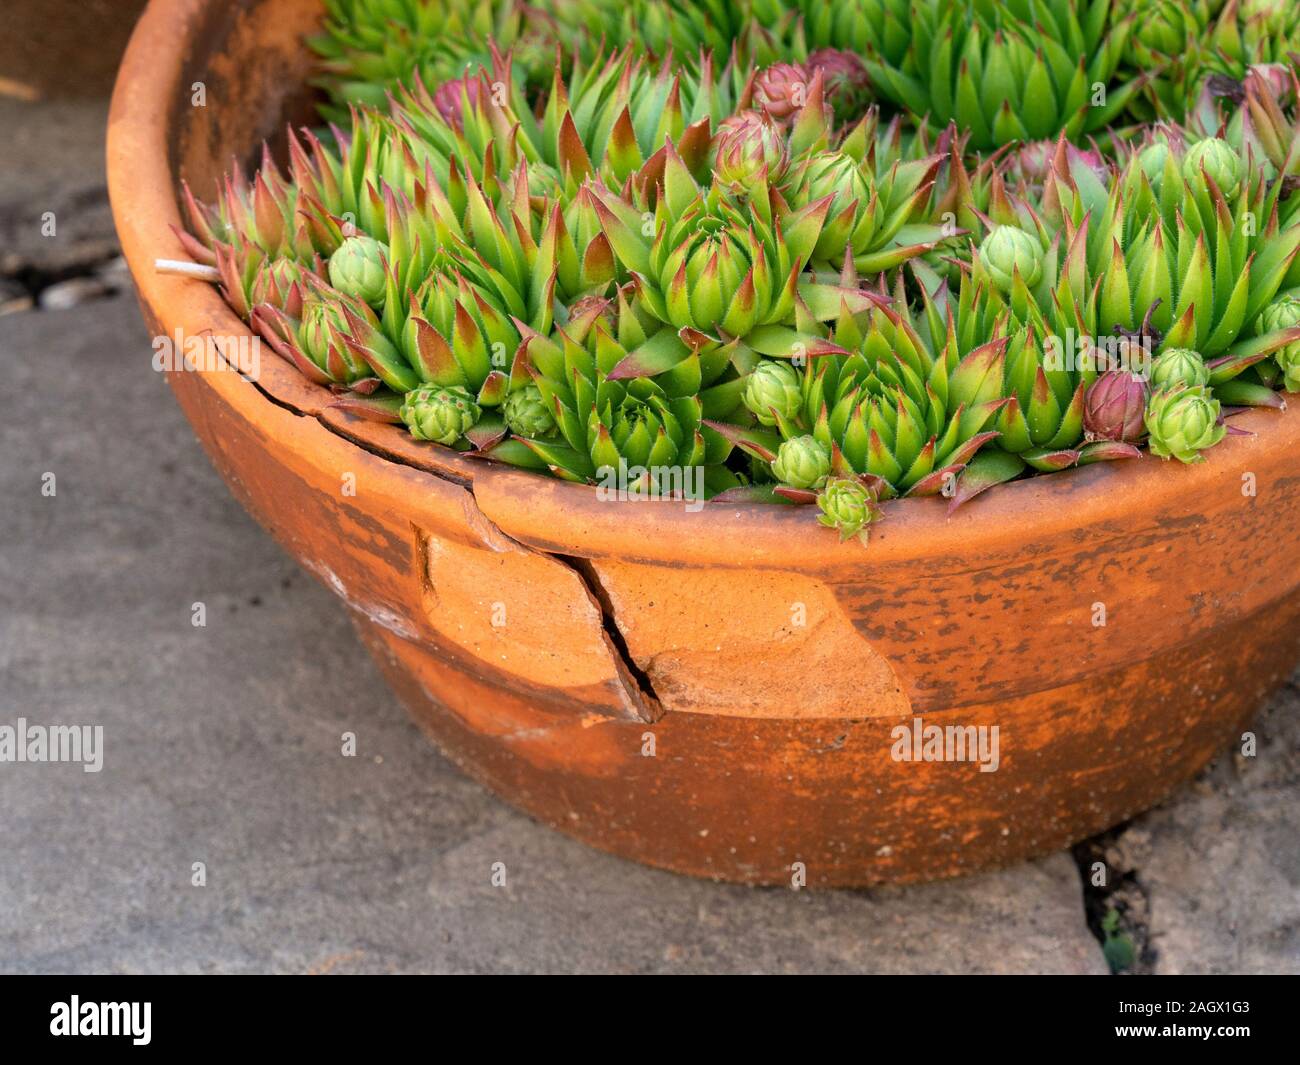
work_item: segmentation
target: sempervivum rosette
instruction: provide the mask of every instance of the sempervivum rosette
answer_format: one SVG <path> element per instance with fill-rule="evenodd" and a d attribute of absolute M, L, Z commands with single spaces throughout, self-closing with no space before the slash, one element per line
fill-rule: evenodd
<path fill-rule="evenodd" d="M 847 256 L 857 271 L 866 274 L 879 273 L 930 250 L 951 235 L 940 225 L 929 223 L 926 208 L 940 161 L 938 157 L 887 162 L 881 156 L 882 168 L 864 151 L 871 143 L 864 137 L 850 137 L 839 150 L 808 153 L 798 170 L 790 200 L 799 206 L 827 202 L 826 218 L 813 250 L 813 261 L 824 269 L 839 270 Z"/>
<path fill-rule="evenodd" d="M 767 356 L 815 352 L 825 345 L 816 324 L 836 317 L 844 306 L 852 312 L 864 311 L 880 298 L 857 288 L 817 282 L 803 275 L 818 240 L 830 204 L 826 200 L 810 203 L 781 218 L 771 213 L 767 195 L 757 195 L 742 203 L 732 199 L 718 183 L 701 188 L 676 153 L 670 149 L 651 224 L 637 207 L 603 189 L 595 194 L 602 225 L 618 261 L 637 281 L 639 298 L 652 316 L 684 334 L 696 348 L 737 343 Z"/>
<path fill-rule="evenodd" d="M 490 447 L 488 456 L 528 468 L 542 469 L 567 480 L 606 484 L 616 480 L 629 492 L 679 493 L 702 499 L 740 483 L 724 465 L 733 445 L 705 423 L 706 416 L 725 416 L 738 403 L 739 381 L 700 386 L 707 369 L 673 332 L 638 311 L 622 292 L 613 301 L 590 300 L 568 322 L 547 335 L 527 330 L 524 350 L 532 387 L 507 418 L 513 435 Z M 650 378 L 638 374 L 637 353 L 674 349 L 675 368 Z"/>
<path fill-rule="evenodd" d="M 882 306 L 864 317 L 843 314 L 831 336 L 839 350 L 811 360 L 798 375 L 781 363 L 761 363 L 748 378 L 742 399 L 755 424 L 746 429 L 741 418 L 732 418 L 732 428 L 724 427 L 741 448 L 769 463 L 776 479 L 788 489 L 817 489 L 832 472 L 868 476 L 880 496 L 937 494 L 947 488 L 981 447 L 998 436 L 992 422 L 1006 402 L 1001 395 L 1004 344 L 989 345 L 959 359 L 947 333 L 940 334 L 938 347 L 929 342 L 930 322 L 918 325 L 906 311 Z"/>
<path fill-rule="evenodd" d="M 1149 446 L 1152 454 L 1164 459 L 1177 459 L 1185 464 L 1205 461 L 1202 452 L 1218 444 L 1226 436 L 1227 429 L 1222 423 L 1220 405 L 1206 387 L 1182 386 L 1176 389 L 1154 393 L 1147 407 L 1145 422 L 1149 435 Z"/>
<path fill-rule="evenodd" d="M 784 178 L 790 157 L 787 133 L 765 112 L 749 109 L 728 117 L 719 127 L 714 140 L 714 174 L 718 180 L 734 189 L 747 191 L 779 182 Z"/>
<path fill-rule="evenodd" d="M 1108 124 L 1120 115 L 1139 86 L 1137 79 L 1113 83 L 1130 29 L 1130 21 L 1107 22 L 1104 3 L 1084 9 L 1073 0 L 929 0 L 913 5 L 907 24 L 910 39 L 902 56 L 894 59 L 874 48 L 868 51 L 867 71 L 878 92 L 917 116 L 927 116 L 938 129 L 953 121 L 971 133 L 971 148 L 989 151 L 1007 143 L 1051 137 L 1063 132 L 1073 138 Z M 1106 86 L 1104 100 L 1094 100 L 1094 85 Z"/>

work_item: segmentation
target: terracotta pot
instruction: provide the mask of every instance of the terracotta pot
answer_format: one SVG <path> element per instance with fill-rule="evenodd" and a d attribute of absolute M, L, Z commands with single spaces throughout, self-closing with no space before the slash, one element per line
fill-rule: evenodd
<path fill-rule="evenodd" d="M 850 885 L 951 876 L 1061 848 L 1151 806 L 1235 737 L 1300 656 L 1297 548 L 1300 544 L 1300 413 L 1252 412 L 1234 422 L 1258 435 L 1231 438 L 1198 467 L 1142 459 L 1026 481 L 988 493 L 950 519 L 941 500 L 894 502 L 867 549 L 820 529 L 806 509 L 712 504 L 697 514 L 669 504 L 598 502 L 593 490 L 475 461 L 325 408 L 331 397 L 266 351 L 257 383 L 217 369 L 168 375 L 179 402 L 231 489 L 285 547 L 347 603 L 365 643 L 408 708 L 457 765 L 539 819 L 600 848 L 677 871 L 755 883 L 788 882 L 801 862 L 809 884 Z M 231 155 L 244 160 L 289 117 L 306 118 L 308 57 L 298 42 L 319 16 L 309 0 L 155 0 L 142 18 L 123 65 L 113 103 L 107 162 L 115 216 L 149 326 L 159 335 L 249 336 L 211 286 L 154 272 L 155 257 L 179 257 L 177 179 L 208 195 Z M 999 763 L 994 773 L 971 761 L 898 761 L 896 728 L 923 724 L 998 727 Z M 191 107 L 192 86 L 206 83 L 207 106 Z"/>

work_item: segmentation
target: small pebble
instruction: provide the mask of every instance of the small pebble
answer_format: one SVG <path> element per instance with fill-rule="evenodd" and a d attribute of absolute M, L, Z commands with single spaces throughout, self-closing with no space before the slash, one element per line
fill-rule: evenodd
<path fill-rule="evenodd" d="M 39 303 L 42 309 L 49 310 L 67 309 L 88 301 L 102 297 L 108 293 L 108 286 L 97 277 L 76 277 L 54 284 L 42 290 L 39 296 Z"/>

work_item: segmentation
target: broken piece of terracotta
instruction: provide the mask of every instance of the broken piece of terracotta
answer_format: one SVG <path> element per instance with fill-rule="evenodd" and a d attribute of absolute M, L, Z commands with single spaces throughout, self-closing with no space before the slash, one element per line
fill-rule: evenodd
<path fill-rule="evenodd" d="M 176 397 L 230 489 L 286 549 L 346 602 L 360 635 L 407 708 L 458 766 L 540 820 L 610 852 L 686 873 L 756 883 L 859 885 L 953 876 L 1051 851 L 1104 829 L 1157 802 L 1246 730 L 1254 712 L 1299 658 L 1300 412 L 1256 411 L 1234 420 L 1244 429 L 1196 467 L 1145 460 L 1108 464 L 997 488 L 949 518 L 942 500 L 892 502 L 866 549 L 819 530 L 807 509 L 711 504 L 697 514 L 669 504 L 599 503 L 593 490 L 473 460 L 326 407 L 332 397 L 266 350 L 255 383 L 222 368 L 168 374 Z M 321 15 L 313 0 L 154 0 L 140 22 L 122 67 L 110 118 L 108 170 L 116 223 L 151 331 L 237 345 L 250 334 L 207 283 L 154 272 L 154 259 L 184 257 L 176 237 L 178 180 L 207 196 L 232 157 L 249 162 L 263 139 L 310 115 L 309 58 L 300 41 Z M 927 726 L 941 726 L 940 741 L 971 740 L 964 760 L 930 760 Z"/>

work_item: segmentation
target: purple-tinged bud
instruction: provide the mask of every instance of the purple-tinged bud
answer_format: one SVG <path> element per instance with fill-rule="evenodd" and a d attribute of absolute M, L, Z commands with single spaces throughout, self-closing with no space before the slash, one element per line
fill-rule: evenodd
<path fill-rule="evenodd" d="M 1109 440 L 1135 444 L 1145 435 L 1144 416 L 1149 395 L 1149 387 L 1144 378 L 1122 370 L 1104 372 L 1089 387 L 1085 396 L 1083 423 L 1088 438 L 1092 440 Z"/>
<path fill-rule="evenodd" d="M 801 65 L 776 63 L 760 71 L 755 78 L 753 94 L 755 105 L 778 122 L 790 123 L 806 103 L 811 78 L 808 70 Z"/>

